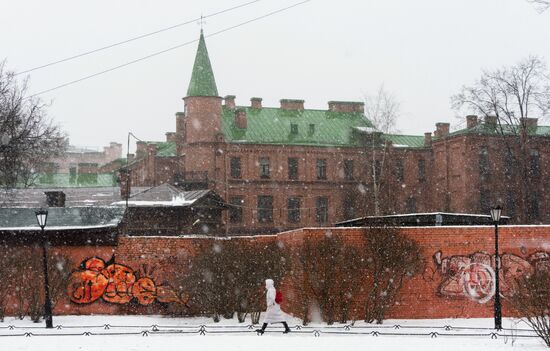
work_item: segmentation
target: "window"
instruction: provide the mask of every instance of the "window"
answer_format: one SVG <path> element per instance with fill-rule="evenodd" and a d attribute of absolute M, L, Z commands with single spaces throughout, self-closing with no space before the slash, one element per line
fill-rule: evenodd
<path fill-rule="evenodd" d="M 230 162 L 230 169 L 231 177 L 236 179 L 240 179 L 241 177 L 241 161 L 240 157 L 231 157 Z"/>
<path fill-rule="evenodd" d="M 530 175 L 533 177 L 539 177 L 540 175 L 540 155 L 539 151 L 535 149 L 531 149 L 530 152 Z"/>
<path fill-rule="evenodd" d="M 353 180 L 354 178 L 354 165 L 353 160 L 344 160 L 344 174 L 345 180 Z"/>
<path fill-rule="evenodd" d="M 258 217 L 258 221 L 261 223 L 269 223 L 273 222 L 273 196 L 258 196 L 258 213 L 257 211 Z"/>
<path fill-rule="evenodd" d="M 322 225 L 327 223 L 328 221 L 328 198 L 326 197 L 317 197 L 316 200 L 316 219 L 317 223 Z"/>
<path fill-rule="evenodd" d="M 506 194 L 506 205 L 505 209 L 507 213 L 506 214 L 511 217 L 512 221 L 513 220 L 516 214 L 516 202 L 517 200 L 516 195 L 513 190 L 509 189 L 508 190 Z"/>
<path fill-rule="evenodd" d="M 374 166 L 376 167 L 374 168 L 375 174 L 375 178 L 377 182 L 381 181 L 381 162 L 380 160 L 376 160 Z"/>
<path fill-rule="evenodd" d="M 296 223 L 300 222 L 300 199 L 298 198 L 288 198 L 287 204 L 288 218 L 288 222 L 291 223 Z"/>
<path fill-rule="evenodd" d="M 316 167 L 317 173 L 317 179 L 320 180 L 326 180 L 327 178 L 327 173 L 326 175 L 327 169 L 327 164 L 326 159 L 317 159 Z"/>
<path fill-rule="evenodd" d="M 504 163 L 505 162 L 504 168 L 504 172 L 506 176 L 509 180 L 513 178 L 514 174 L 515 158 L 511 150 L 507 148 L 506 152 L 505 157 Z"/>
<path fill-rule="evenodd" d="M 347 220 L 352 219 L 356 217 L 356 201 L 354 197 L 352 196 L 346 196 L 344 199 L 343 204 L 344 216 L 344 220 Z"/>
<path fill-rule="evenodd" d="M 425 160 L 423 159 L 419 159 L 418 162 L 418 179 L 420 182 L 424 182 L 426 179 L 426 169 Z"/>
<path fill-rule="evenodd" d="M 288 179 L 293 180 L 298 180 L 298 158 L 288 158 Z"/>
<path fill-rule="evenodd" d="M 315 124 L 309 124 L 309 128 L 308 133 L 310 136 L 314 134 L 315 132 Z"/>
<path fill-rule="evenodd" d="M 260 177 L 263 178 L 270 178 L 270 167 L 269 158 L 265 157 L 261 157 L 259 161 L 260 169 Z"/>
<path fill-rule="evenodd" d="M 490 174 L 490 167 L 488 150 L 489 149 L 485 146 L 480 149 L 479 154 L 479 171 L 481 180 L 487 180 Z"/>
<path fill-rule="evenodd" d="M 540 210 L 539 206 L 540 198 L 539 192 L 535 190 L 531 192 L 530 197 L 529 209 L 528 216 L 530 220 L 536 220 L 540 219 Z"/>
<path fill-rule="evenodd" d="M 409 197 L 406 202 L 406 211 L 409 213 L 415 213 L 417 212 L 416 199 L 413 197 Z"/>
<path fill-rule="evenodd" d="M 232 197 L 229 199 L 229 203 L 234 206 L 232 206 L 229 210 L 229 219 L 231 223 L 242 223 L 243 219 L 243 207 L 244 201 L 243 197 Z"/>
<path fill-rule="evenodd" d="M 296 124 L 291 124 L 291 134 L 295 135 L 298 134 L 298 125 Z"/>
<path fill-rule="evenodd" d="M 398 160 L 396 161 L 395 172 L 395 176 L 397 181 L 399 182 L 403 182 L 404 180 L 404 167 L 403 160 Z"/>
<path fill-rule="evenodd" d="M 480 209 L 481 213 L 489 213 L 492 206 L 490 200 L 490 195 L 488 190 L 484 188 L 480 189 Z"/>

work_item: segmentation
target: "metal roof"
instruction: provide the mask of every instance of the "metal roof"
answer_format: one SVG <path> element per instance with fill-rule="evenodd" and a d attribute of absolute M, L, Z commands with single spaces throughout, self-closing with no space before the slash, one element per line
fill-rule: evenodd
<path fill-rule="evenodd" d="M 44 230 L 59 230 L 80 229 L 110 227 L 116 227 L 121 222 L 126 208 L 118 207 L 58 207 L 48 209 L 47 225 Z M 40 230 L 37 223 L 35 212 L 38 208 L 0 208 L 0 230 L 6 231 L 15 230 Z"/>

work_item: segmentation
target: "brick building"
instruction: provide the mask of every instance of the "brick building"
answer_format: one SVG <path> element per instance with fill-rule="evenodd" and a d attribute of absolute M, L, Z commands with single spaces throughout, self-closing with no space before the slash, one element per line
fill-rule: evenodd
<path fill-rule="evenodd" d="M 360 102 L 329 101 L 327 110 L 305 109 L 303 100 L 282 99 L 278 108 L 262 106 L 262 98 L 252 97 L 248 106 L 237 106 L 233 95 L 219 96 L 204 38 L 201 34 L 183 112 L 176 113 L 176 131 L 166 133 L 166 142 L 138 142 L 136 155 L 129 164 L 131 186 L 153 186 L 170 182 L 187 190 L 212 189 L 234 207 L 224 217 L 227 233 L 265 233 L 310 226 L 321 226 L 377 212 L 383 214 L 429 211 L 485 213 L 492 204 L 501 203 L 514 222 L 548 222 L 550 218 L 550 194 L 543 186 L 549 183 L 550 127 L 537 126 L 537 119 L 528 119 L 528 141 L 524 150 L 528 155 L 525 165 L 532 171 L 527 186 L 519 186 L 525 174 L 511 168 L 513 164 L 502 151 L 517 135 L 501 133 L 494 118 L 488 117 L 483 121 L 469 115 L 467 128 L 451 133 L 449 123 L 436 123 L 436 132 L 418 136 L 382 134 L 364 117 L 364 104 Z M 380 206 L 374 206 L 373 195 L 376 184 L 380 189 L 377 193 Z M 126 189 L 127 173 L 121 172 L 121 190 Z"/>

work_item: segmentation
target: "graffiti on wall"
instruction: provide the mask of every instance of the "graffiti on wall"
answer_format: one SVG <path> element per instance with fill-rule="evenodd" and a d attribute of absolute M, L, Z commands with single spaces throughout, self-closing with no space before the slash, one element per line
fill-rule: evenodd
<path fill-rule="evenodd" d="M 141 305 L 148 305 L 156 301 L 164 303 L 180 303 L 186 305 L 190 297 L 185 294 L 178 294 L 171 286 L 163 284 L 159 285 L 152 278 L 147 275 L 146 268 L 143 272 L 135 271 L 126 265 L 115 263 L 113 258 L 107 262 L 100 258 L 96 257 L 92 257 L 83 261 L 78 269 L 72 272 L 67 288 L 68 295 L 71 301 L 78 304 L 89 304 L 101 298 L 103 301 L 116 304 L 125 304 L 135 301 Z"/>
<path fill-rule="evenodd" d="M 431 270 L 431 274 L 425 274 L 430 280 L 434 280 L 436 275 L 441 276 L 441 281 L 437 289 L 438 294 L 445 297 L 468 298 L 480 303 L 485 303 L 492 299 L 495 293 L 495 256 L 484 252 L 476 252 L 469 255 L 458 255 L 443 257 L 442 251 L 438 251 L 432 256 L 436 268 Z M 509 253 L 500 254 L 500 289 L 502 296 L 510 293 L 517 278 L 530 274 L 538 270 L 550 270 L 550 254 L 546 252 L 537 252 L 525 258 Z"/>

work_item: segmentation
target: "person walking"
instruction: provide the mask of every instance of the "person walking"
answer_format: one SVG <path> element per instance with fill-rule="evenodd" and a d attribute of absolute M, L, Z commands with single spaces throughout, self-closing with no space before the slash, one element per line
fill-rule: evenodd
<path fill-rule="evenodd" d="M 265 282 L 267 292 L 266 293 L 266 299 L 267 307 L 261 330 L 260 328 L 255 331 L 262 336 L 268 324 L 278 323 L 282 323 L 285 329 L 283 333 L 285 334 L 291 331 L 287 324 L 284 312 L 280 309 L 280 304 L 282 301 L 282 296 L 279 292 L 279 297 L 277 297 L 277 292 L 274 286 L 274 281 L 271 279 L 266 279 Z"/>

